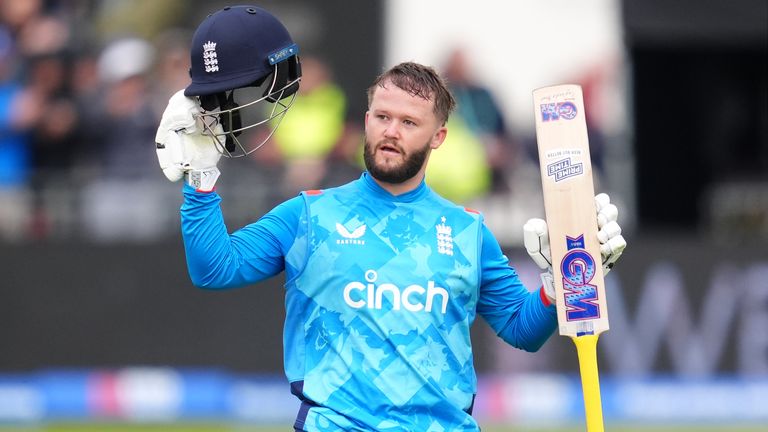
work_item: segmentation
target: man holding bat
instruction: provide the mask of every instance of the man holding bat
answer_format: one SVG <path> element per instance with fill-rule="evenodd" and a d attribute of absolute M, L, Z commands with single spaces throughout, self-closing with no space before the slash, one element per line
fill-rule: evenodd
<path fill-rule="evenodd" d="M 416 63 L 401 63 L 379 75 L 368 90 L 364 150 L 366 170 L 357 180 L 335 188 L 302 192 L 243 228 L 228 234 L 214 186 L 219 174 L 217 163 L 221 154 L 235 156 L 255 150 L 243 144 L 240 132 L 259 124 L 275 127 L 276 121 L 258 120 L 243 110 L 255 107 L 275 118 L 287 112 L 300 80 L 298 50 L 280 21 L 261 8 L 242 6 L 217 11 L 201 23 L 192 39 L 192 84 L 172 97 L 162 119 L 156 138 L 160 166 L 171 181 L 183 180 L 182 229 L 189 273 L 195 285 L 212 290 L 249 285 L 285 272 L 284 369 L 292 391 L 302 402 L 293 428 L 298 431 L 375 431 L 480 430 L 471 414 L 477 387 L 469 329 L 479 313 L 509 345 L 535 352 L 557 328 L 555 297 L 547 286 L 533 293 L 524 287 L 479 213 L 453 204 L 434 193 L 425 183 L 425 169 L 431 152 L 440 148 L 449 130 L 444 126 L 456 103 L 441 77 L 433 69 Z M 541 220 L 526 225 L 526 247 L 540 265 L 549 269 L 547 224 Z M 626 245 L 616 230 L 605 239 L 604 263 L 613 263 Z M 615 223 L 617 211 L 601 196 L 597 218 Z M 254 101 L 241 99 L 258 86 Z"/>

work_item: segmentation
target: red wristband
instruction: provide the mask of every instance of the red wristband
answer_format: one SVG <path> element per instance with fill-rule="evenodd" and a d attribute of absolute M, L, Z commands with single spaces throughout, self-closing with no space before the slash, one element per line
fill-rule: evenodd
<path fill-rule="evenodd" d="M 544 306 L 548 307 L 553 304 L 552 303 L 546 294 L 544 288 L 543 284 L 539 291 L 540 296 L 541 300 L 544 305 Z"/>

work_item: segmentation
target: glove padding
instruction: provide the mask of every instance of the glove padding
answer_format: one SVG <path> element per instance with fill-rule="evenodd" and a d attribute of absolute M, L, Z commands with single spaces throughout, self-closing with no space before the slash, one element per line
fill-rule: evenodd
<path fill-rule="evenodd" d="M 189 184 L 200 191 L 211 191 L 220 174 L 217 164 L 221 156 L 214 143 L 215 137 L 203 135 L 197 114 L 201 112 L 201 108 L 195 99 L 184 96 L 182 89 L 171 97 L 162 117 L 155 139 L 158 159 L 161 168 L 168 179 L 173 182 L 180 181 L 184 176 Z M 220 132 L 221 126 L 217 125 L 215 129 L 216 134 Z"/>
<path fill-rule="evenodd" d="M 600 243 L 601 256 L 604 275 L 608 273 L 625 249 L 627 244 L 621 233 L 621 229 L 617 222 L 618 210 L 616 206 L 610 203 L 610 197 L 602 192 L 595 197 L 597 215 L 598 231 L 597 236 Z M 552 267 L 550 246 L 547 223 L 542 219 L 534 218 L 529 220 L 523 225 L 525 249 L 534 261 L 542 270 L 546 270 L 541 276 L 545 293 L 551 302 L 555 302 L 555 295 L 554 282 L 552 274 Z"/>

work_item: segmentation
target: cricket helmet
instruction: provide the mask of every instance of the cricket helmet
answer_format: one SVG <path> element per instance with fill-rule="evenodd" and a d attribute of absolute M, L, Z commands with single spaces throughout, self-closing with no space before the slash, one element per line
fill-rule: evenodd
<path fill-rule="evenodd" d="M 192 82 L 184 91 L 185 96 L 198 98 L 202 109 L 200 118 L 204 134 L 212 136 L 219 150 L 223 155 L 233 157 L 244 156 L 256 150 L 269 140 L 295 99 L 301 76 L 301 68 L 296 45 L 284 25 L 273 15 L 264 9 L 254 6 L 229 6 L 207 16 L 196 29 L 192 41 L 190 74 Z M 243 131 L 260 126 L 265 127 L 269 133 L 255 143 L 243 142 L 238 138 Z"/>

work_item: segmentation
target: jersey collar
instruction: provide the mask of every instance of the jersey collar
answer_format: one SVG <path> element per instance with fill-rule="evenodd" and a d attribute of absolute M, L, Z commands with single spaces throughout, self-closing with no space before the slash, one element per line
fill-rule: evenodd
<path fill-rule="evenodd" d="M 394 202 L 413 202 L 423 198 L 430 192 L 423 178 L 422 180 L 417 188 L 411 191 L 398 195 L 393 195 L 379 185 L 366 170 L 361 176 L 359 183 L 362 189 L 373 194 L 375 196 Z"/>

